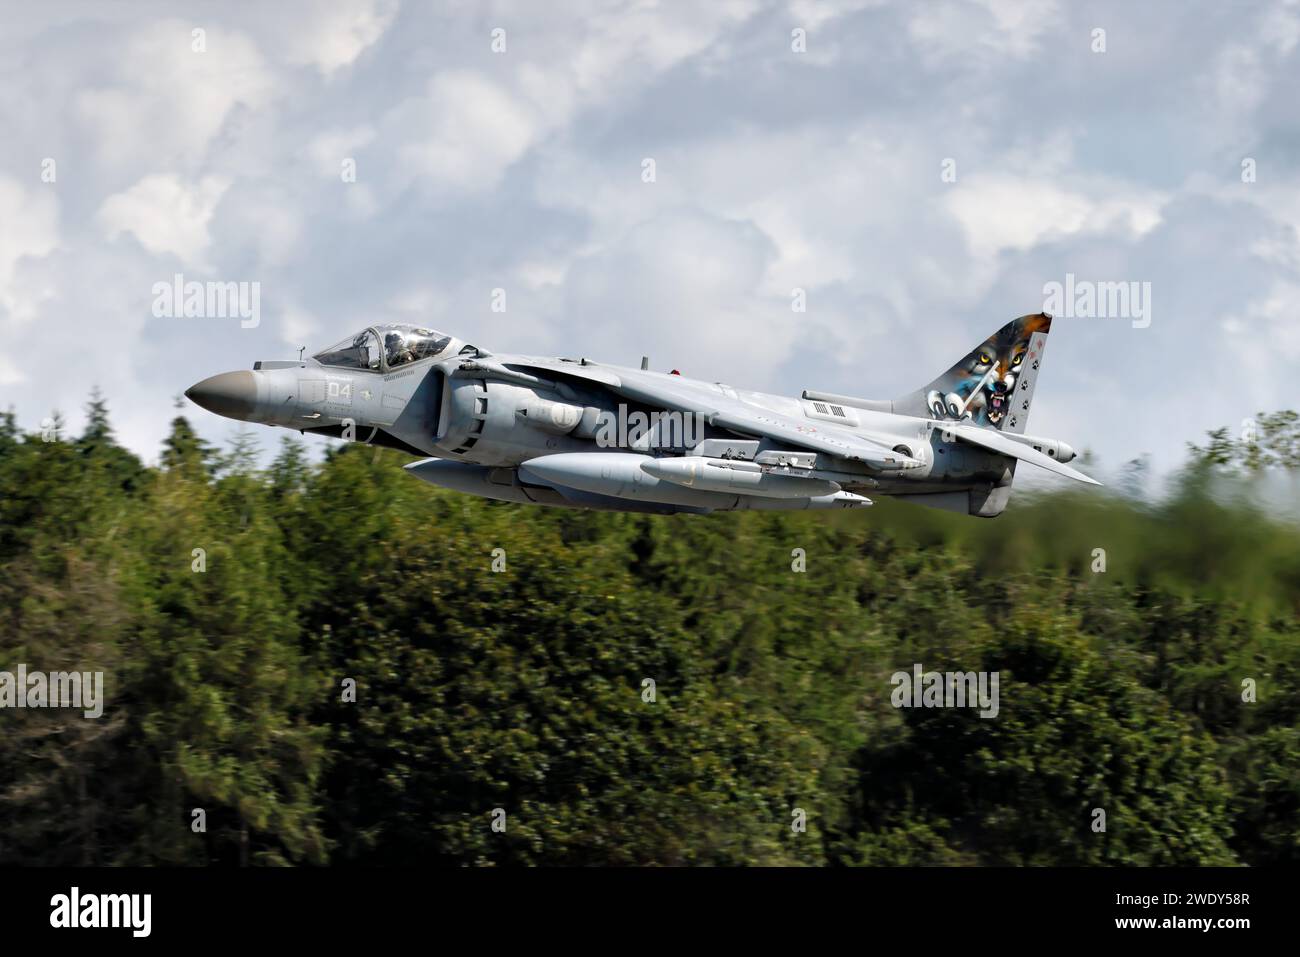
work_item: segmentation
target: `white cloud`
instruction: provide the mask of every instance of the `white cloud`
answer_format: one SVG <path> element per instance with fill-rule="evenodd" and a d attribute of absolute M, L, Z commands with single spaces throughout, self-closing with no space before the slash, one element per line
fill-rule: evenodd
<path fill-rule="evenodd" d="M 882 5 L 886 0 L 790 0 L 789 11 L 791 23 L 810 31 L 816 31 L 824 25 L 847 15 L 870 7 Z"/>
<path fill-rule="evenodd" d="M 293 264 L 303 252 L 306 214 L 301 199 L 290 187 L 269 179 L 232 187 L 227 177 L 210 177 L 193 185 L 176 184 L 184 197 L 174 225 L 184 228 L 188 240 L 197 248 L 206 249 L 214 267 L 220 264 L 219 253 L 227 260 L 238 260 L 240 270 L 256 269 L 259 274 L 273 268 Z"/>
<path fill-rule="evenodd" d="M 643 349 L 673 350 L 658 361 L 691 366 L 700 377 L 763 378 L 784 357 L 797 331 L 792 321 L 788 296 L 780 299 L 763 295 L 758 288 L 773 250 L 765 236 L 750 224 L 719 219 L 687 209 L 670 210 L 636 227 L 605 248 L 572 264 L 565 283 L 565 306 L 570 316 L 600 317 L 574 328 L 584 354 L 613 356 L 610 361 L 634 361 L 626 342 Z M 693 365 L 708 356 L 708 368 Z"/>
<path fill-rule="evenodd" d="M 572 58 L 569 73 L 578 91 L 584 94 L 599 93 L 607 96 L 615 89 L 646 73 L 659 73 L 708 48 L 722 31 L 743 22 L 756 12 L 759 4 L 745 0 L 726 0 L 685 9 L 668 3 L 598 4 L 598 9 L 585 18 L 582 41 Z M 546 90 L 540 89 L 535 92 L 543 97 Z"/>
<path fill-rule="evenodd" d="M 1284 4 L 1271 6 L 1265 16 L 1261 32 L 1263 41 L 1272 46 L 1282 55 L 1289 55 L 1300 42 L 1300 5 L 1294 0 L 1287 0 Z"/>
<path fill-rule="evenodd" d="M 316 346 L 325 347 L 330 343 L 315 343 L 322 330 L 320 319 L 298 305 L 290 304 L 280 311 L 278 326 L 282 343 L 294 347 L 296 356 L 297 347 L 306 346 L 308 355 L 316 350 Z"/>
<path fill-rule="evenodd" d="M 48 287 L 28 281 L 19 281 L 19 264 L 27 257 L 44 257 L 55 249 L 59 241 L 59 212 L 58 203 L 51 188 L 41 185 L 25 188 L 16 180 L 0 173 L 0 300 L 0 315 L 7 333 L 35 317 L 41 302 L 52 294 Z M 19 381 L 17 369 L 6 360 L 0 367 L 0 385 Z M 7 335 L 6 341 L 15 341 Z"/>
<path fill-rule="evenodd" d="M 352 64 L 362 53 L 376 43 L 392 23 L 399 5 L 393 0 L 348 0 L 348 2 L 329 4 L 311 3 L 279 12 L 284 18 L 286 28 L 281 35 L 289 63 L 314 66 L 322 73 L 327 75 Z"/>
<path fill-rule="evenodd" d="M 940 2 L 911 5 L 907 32 L 928 65 L 935 67 L 955 65 L 995 65 L 1000 58 L 1023 60 L 1040 51 L 1043 35 L 1061 22 L 1061 8 L 1055 0 L 945 0 Z M 1078 39 L 1081 44 L 1087 39 L 1085 34 Z"/>
<path fill-rule="evenodd" d="M 531 109 L 499 84 L 480 74 L 467 71 L 450 71 L 437 76 L 430 82 L 427 96 L 406 102 L 386 119 L 386 126 L 396 139 L 406 138 L 399 150 L 399 162 L 407 175 L 421 180 L 435 190 L 485 190 L 494 186 L 509 165 L 520 158 L 533 141 L 540 127 Z"/>
<path fill-rule="evenodd" d="M 1053 182 L 996 174 L 985 177 L 975 177 L 956 187 L 947 197 L 946 205 L 962 226 L 973 254 L 986 262 L 1006 250 L 1028 250 L 1043 242 L 1078 234 L 1116 234 L 1130 239 L 1140 237 L 1159 223 L 1162 197 L 1132 192 L 1097 198 L 1065 189 Z"/>
<path fill-rule="evenodd" d="M 343 129 L 329 129 L 315 136 L 307 145 L 307 152 L 322 177 L 342 181 L 343 165 L 344 161 L 349 159 L 356 160 L 359 151 L 370 144 L 375 139 L 376 131 L 370 125 L 365 124 Z"/>
<path fill-rule="evenodd" d="M 439 70 L 429 82 L 425 95 L 408 99 L 386 114 L 381 124 L 383 136 L 375 148 L 388 148 L 398 156 L 403 185 L 415 181 L 436 197 L 457 190 L 481 192 L 495 187 L 507 168 L 550 135 L 565 128 L 579 112 L 619 100 L 689 58 L 706 50 L 727 27 L 738 25 L 754 13 L 758 4 L 742 0 L 730 0 L 690 10 L 650 3 L 592 3 L 574 24 L 561 24 L 525 6 L 497 19 L 507 25 L 507 53 L 494 55 L 475 69 L 451 66 Z M 482 49 L 488 49 L 488 33 L 482 36 Z"/>
<path fill-rule="evenodd" d="M 214 25 L 206 26 L 205 53 L 193 50 L 192 22 L 165 20 L 118 28 L 101 42 L 87 47 L 90 64 L 73 67 L 85 69 L 93 84 L 74 93 L 74 115 L 91 134 L 98 162 L 117 172 L 200 163 L 219 131 L 238 107 L 255 111 L 267 105 L 276 89 L 272 74 L 255 45 L 241 33 Z"/>
<path fill-rule="evenodd" d="M 1273 282 L 1265 295 L 1251 299 L 1241 313 L 1228 316 L 1221 323 L 1223 332 L 1242 363 L 1262 370 L 1295 370 L 1295 364 L 1300 358 L 1300 323 L 1295 318 L 1300 315 L 1300 281 L 1280 280 Z M 1272 382 L 1272 375 L 1262 375 L 1262 382 Z M 1242 380 L 1249 382 L 1251 377 L 1247 376 Z"/>
<path fill-rule="evenodd" d="M 1267 74 L 1255 49 L 1242 45 L 1232 45 L 1223 50 L 1215 60 L 1212 74 L 1217 104 L 1224 113 L 1233 114 L 1249 113 L 1259 105 L 1266 92 Z"/>
<path fill-rule="evenodd" d="M 125 191 L 108 197 L 96 217 L 106 237 L 111 240 L 125 232 L 133 235 L 147 251 L 155 255 L 174 255 L 187 267 L 205 268 L 209 244 L 208 225 L 218 202 L 229 186 L 229 181 L 210 176 L 190 185 L 174 175 L 156 174 L 145 177 Z"/>

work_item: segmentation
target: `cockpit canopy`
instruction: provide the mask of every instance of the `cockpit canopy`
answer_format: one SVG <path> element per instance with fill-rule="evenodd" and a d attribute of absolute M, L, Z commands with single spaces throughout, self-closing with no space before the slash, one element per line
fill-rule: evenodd
<path fill-rule="evenodd" d="M 377 371 L 387 371 L 418 360 L 435 357 L 445 352 L 452 342 L 452 337 L 429 329 L 403 324 L 387 324 L 370 327 L 315 355 L 315 359 L 323 365 Z"/>

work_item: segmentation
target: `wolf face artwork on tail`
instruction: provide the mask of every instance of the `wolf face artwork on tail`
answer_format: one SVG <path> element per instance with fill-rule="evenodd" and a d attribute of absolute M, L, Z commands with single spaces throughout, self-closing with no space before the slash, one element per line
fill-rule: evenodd
<path fill-rule="evenodd" d="M 926 394 L 926 403 L 934 418 L 965 420 L 975 425 L 1011 431 L 1023 430 L 1023 420 L 1027 415 L 1033 382 L 1051 324 L 1051 316 L 1036 314 L 1021 317 L 1004 326 L 932 384 Z"/>

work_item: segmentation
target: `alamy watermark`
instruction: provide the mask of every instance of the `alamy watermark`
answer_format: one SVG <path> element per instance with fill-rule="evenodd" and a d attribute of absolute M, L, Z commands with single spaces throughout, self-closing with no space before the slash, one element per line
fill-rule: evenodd
<path fill-rule="evenodd" d="M 157 318 L 239 319 L 241 328 L 256 328 L 260 323 L 260 281 L 225 282 L 186 280 L 182 274 L 176 272 L 170 282 L 157 282 L 152 285 L 152 315 Z"/>
<path fill-rule="evenodd" d="M 629 411 L 625 404 L 620 403 L 616 413 L 606 410 L 598 415 L 595 433 L 595 442 L 599 448 L 626 448 L 640 450 L 655 448 L 672 448 L 693 447 L 704 439 L 707 423 L 703 416 L 681 411 L 653 412 Z"/>
<path fill-rule="evenodd" d="M 891 675 L 891 682 L 895 687 L 891 695 L 891 703 L 896 708 L 980 708 L 980 718 L 995 718 L 999 711 L 999 672 L 924 672 L 921 664 L 916 662 L 911 673 L 900 671 Z"/>
<path fill-rule="evenodd" d="M 97 719 L 103 714 L 103 672 L 53 672 L 29 671 L 25 664 L 19 664 L 16 672 L 0 671 L 0 708 L 69 708 L 82 709 L 86 718 Z"/>
<path fill-rule="evenodd" d="M 116 928 L 129 929 L 136 938 L 148 937 L 151 932 L 152 895 L 147 893 L 113 894 L 82 893 L 78 886 L 71 886 L 69 894 L 57 894 L 51 897 L 50 926 L 57 929 L 98 928 Z"/>
<path fill-rule="evenodd" d="M 1099 282 L 1077 279 L 1073 273 L 1066 273 L 1065 282 L 1050 281 L 1043 286 L 1044 303 L 1042 311 L 1054 317 L 1077 318 L 1119 318 L 1132 320 L 1132 327 L 1143 329 L 1151 325 L 1151 281 L 1113 281 Z"/>

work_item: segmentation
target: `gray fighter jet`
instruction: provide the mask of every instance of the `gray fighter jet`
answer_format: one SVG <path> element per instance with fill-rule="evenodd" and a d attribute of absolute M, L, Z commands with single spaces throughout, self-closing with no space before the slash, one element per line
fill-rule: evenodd
<path fill-rule="evenodd" d="M 374 325 L 307 359 L 256 362 L 252 371 L 227 372 L 202 380 L 185 393 L 201 407 L 227 417 L 393 448 L 421 458 L 405 467 L 415 476 L 436 485 L 501 501 L 575 508 L 660 513 L 851 508 L 872 504 L 864 493 L 889 495 L 970 515 L 994 517 L 1005 509 L 1018 461 L 1091 484 L 1100 484 L 1065 464 L 1076 454 L 1065 442 L 1024 434 L 1052 317 L 1038 313 L 1009 322 L 931 384 L 895 400 L 873 400 L 809 390 L 794 398 L 740 390 L 679 375 L 618 366 L 578 359 L 497 354 L 451 336 L 409 325 Z"/>

